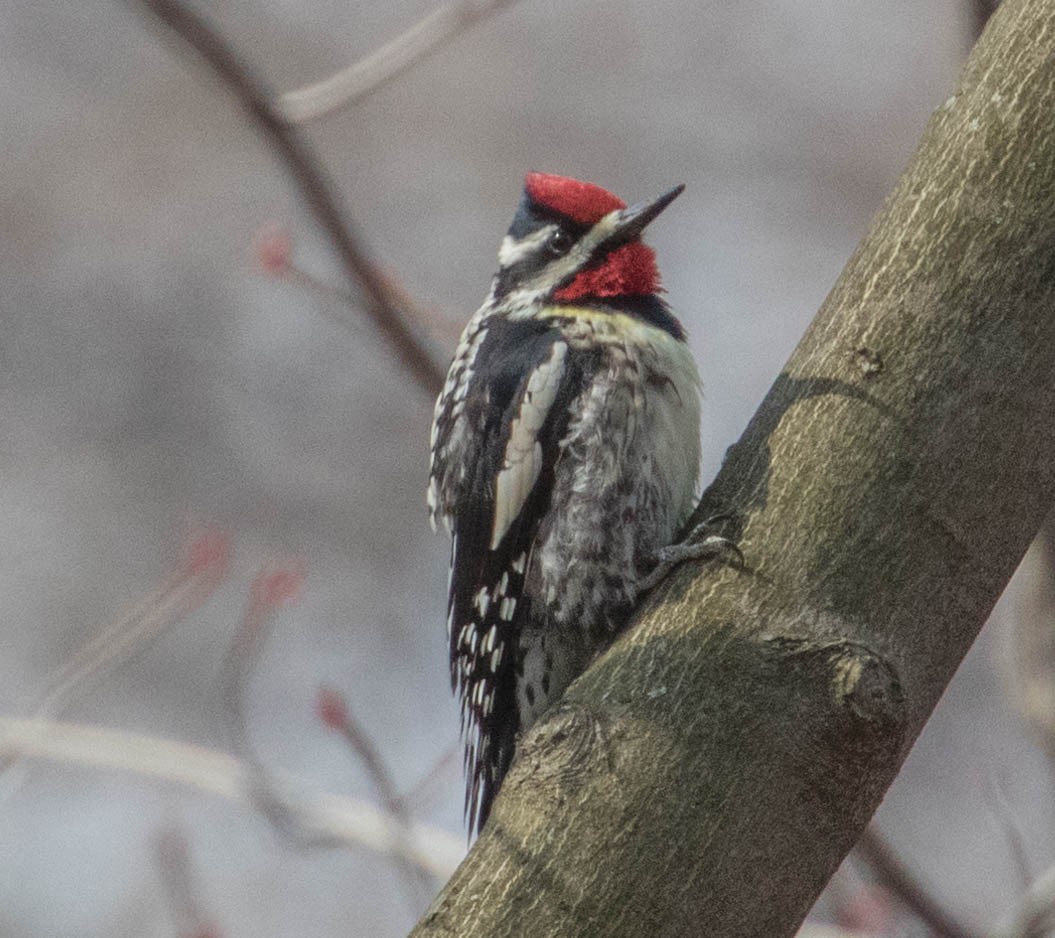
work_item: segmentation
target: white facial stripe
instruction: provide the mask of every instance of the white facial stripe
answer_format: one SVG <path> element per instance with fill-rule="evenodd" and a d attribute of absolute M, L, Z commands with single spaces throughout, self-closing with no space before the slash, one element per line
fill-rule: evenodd
<path fill-rule="evenodd" d="M 536 367 L 528 380 L 518 412 L 511 425 L 502 467 L 495 482 L 495 510 L 490 548 L 495 549 L 523 507 L 542 469 L 543 455 L 538 436 L 557 394 L 564 373 L 567 345 L 563 342 L 554 342 L 549 358 Z"/>
<path fill-rule="evenodd" d="M 546 292 L 552 284 L 572 275 L 580 268 L 587 264 L 596 249 L 615 232 L 621 215 L 621 210 L 615 210 L 602 218 L 578 241 L 566 255 L 555 259 L 547 265 L 533 277 L 519 285 L 518 292 L 528 295 Z"/>
<path fill-rule="evenodd" d="M 515 240 L 508 235 L 504 237 L 499 249 L 498 258 L 501 267 L 508 267 L 537 251 L 552 235 L 557 229 L 556 225 L 550 224 L 530 234 L 519 240 Z"/>

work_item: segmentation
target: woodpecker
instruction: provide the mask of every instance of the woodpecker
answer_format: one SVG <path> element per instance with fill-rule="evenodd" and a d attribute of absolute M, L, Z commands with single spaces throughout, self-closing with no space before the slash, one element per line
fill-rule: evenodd
<path fill-rule="evenodd" d="M 441 518 L 453 535 L 447 620 L 452 688 L 460 695 L 467 781 L 466 812 L 470 833 L 481 830 L 516 750 L 517 740 L 619 631 L 638 596 L 687 556 L 713 556 L 731 545 L 715 535 L 671 546 L 693 509 L 699 466 L 700 379 L 682 327 L 664 301 L 654 251 L 640 240 L 643 229 L 684 190 L 680 184 L 655 200 L 631 206 L 599 186 L 554 174 L 528 173 L 518 210 L 498 252 L 499 267 L 486 300 L 466 325 L 433 414 L 428 502 L 433 528 Z"/>

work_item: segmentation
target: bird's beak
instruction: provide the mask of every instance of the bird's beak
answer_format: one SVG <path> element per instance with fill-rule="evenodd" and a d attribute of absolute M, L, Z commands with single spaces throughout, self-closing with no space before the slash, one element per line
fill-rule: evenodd
<path fill-rule="evenodd" d="M 611 238 L 621 241 L 630 240 L 639 236 L 645 227 L 657 217 L 685 188 L 684 183 L 676 186 L 653 201 L 638 203 L 620 211 L 614 223 L 614 228 Z"/>

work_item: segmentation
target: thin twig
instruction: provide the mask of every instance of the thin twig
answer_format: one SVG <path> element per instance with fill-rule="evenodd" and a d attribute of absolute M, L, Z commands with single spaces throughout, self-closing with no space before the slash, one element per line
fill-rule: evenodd
<path fill-rule="evenodd" d="M 303 848 L 335 847 L 340 845 L 330 830 L 318 828 L 282 787 L 276 775 L 257 754 L 249 735 L 245 704 L 249 684 L 278 609 L 297 597 L 303 576 L 300 572 L 277 568 L 261 570 L 251 585 L 249 602 L 224 658 L 220 682 L 232 747 L 249 770 L 248 793 L 254 807 L 289 841 Z"/>
<path fill-rule="evenodd" d="M 254 809 L 258 807 L 254 768 L 228 754 L 172 740 L 113 729 L 58 722 L 0 717 L 0 758 L 14 756 L 128 772 L 172 782 L 232 800 Z M 273 771 L 275 782 L 284 788 L 285 806 L 296 815 L 301 826 L 327 836 L 333 844 L 365 847 L 385 855 L 397 853 L 435 876 L 447 878 L 465 855 L 463 839 L 429 825 L 413 822 L 408 838 L 392 838 L 390 820 L 383 812 L 363 800 L 345 796 L 306 793 L 302 781 Z"/>
<path fill-rule="evenodd" d="M 874 827 L 870 826 L 865 831 L 856 845 L 857 853 L 869 866 L 882 886 L 925 924 L 937 938 L 980 938 L 975 932 L 959 923 L 940 906 L 902 862 Z"/>
<path fill-rule="evenodd" d="M 296 570 L 274 568 L 261 571 L 251 585 L 249 603 L 227 653 L 223 669 L 222 688 L 234 749 L 253 771 L 252 795 L 259 810 L 284 837 L 302 847 L 322 847 L 335 845 L 328 833 L 306 824 L 298 809 L 282 791 L 272 771 L 257 754 L 250 738 L 245 710 L 247 692 L 277 610 L 297 597 L 304 575 Z M 394 844 L 410 836 L 411 820 L 398 804 L 395 785 L 380 755 L 362 730 L 355 724 L 342 700 L 331 700 L 319 710 L 340 722 L 338 727 L 363 761 L 381 796 Z M 423 899 L 433 895 L 436 885 L 420 867 L 407 861 L 399 850 L 389 854 L 402 876 L 412 908 L 417 911 Z"/>
<path fill-rule="evenodd" d="M 278 100 L 279 110 L 292 122 L 303 123 L 334 112 L 357 102 L 467 30 L 505 7 L 512 5 L 515 0 L 463 0 L 439 7 L 400 35 L 350 66 L 319 82 L 281 95 Z"/>
<path fill-rule="evenodd" d="M 399 799 L 398 790 L 393 777 L 378 750 L 363 727 L 351 712 L 344 697 L 332 688 L 326 687 L 320 689 L 317 709 L 327 725 L 339 732 L 363 764 L 383 804 L 394 814 L 403 810 L 398 804 Z"/>
<path fill-rule="evenodd" d="M 1005 633 L 1001 657 L 1002 670 L 1009 700 L 1028 730 L 1051 761 L 1055 762 L 1055 600 L 1055 510 L 1051 510 L 1021 565 L 1017 576 L 1021 583 L 1011 629 Z"/>
<path fill-rule="evenodd" d="M 897 919 L 905 916 L 903 908 L 892 899 L 886 890 L 869 876 L 867 880 L 853 864 L 843 864 L 832 877 L 824 891 L 828 902 L 828 915 L 834 926 L 849 934 L 877 936 L 895 935 L 897 929 Z"/>
<path fill-rule="evenodd" d="M 340 204 L 338 193 L 323 172 L 307 144 L 292 125 L 274 107 L 271 95 L 224 39 L 207 21 L 176 0 L 135 0 L 196 50 L 217 76 L 232 93 L 282 159 L 310 208 L 332 242 L 349 277 L 361 292 L 365 308 L 402 363 L 428 393 L 436 395 L 442 385 L 443 370 L 424 337 L 414 326 L 417 317 L 407 307 L 403 297 L 369 259 Z"/>
<path fill-rule="evenodd" d="M 795 938 L 871 938 L 868 934 L 863 932 L 846 930 L 837 926 L 814 923 L 805 923 L 796 934 Z"/>
<path fill-rule="evenodd" d="M 1046 938 L 1055 928 L 1055 867 L 1051 867 L 1040 876 L 1027 891 L 1020 904 L 1019 911 L 1010 930 L 1004 934 L 1002 938 Z"/>
<path fill-rule="evenodd" d="M 397 798 L 397 803 L 408 810 L 415 809 L 419 812 L 428 805 L 441 781 L 460 765 L 462 746 L 456 742 L 440 755 L 433 764 L 414 785 Z"/>
<path fill-rule="evenodd" d="M 182 831 L 175 827 L 169 827 L 159 832 L 155 840 L 154 849 L 156 863 L 167 904 L 177 938 L 220 938 L 221 933 L 203 910 L 198 898 L 187 840 Z"/>
<path fill-rule="evenodd" d="M 191 543 L 178 568 L 129 612 L 104 628 L 91 638 L 53 672 L 42 695 L 29 714 L 37 718 L 57 718 L 107 676 L 129 661 L 170 626 L 184 619 L 202 605 L 224 580 L 229 565 L 230 539 L 224 532 L 205 531 Z M 24 775 L 17 770 L 18 755 L 0 755 L 0 802 L 10 797 L 20 788 Z"/>
<path fill-rule="evenodd" d="M 394 837 L 403 837 L 410 830 L 411 816 L 399 799 L 398 789 L 393 776 L 378 749 L 373 743 L 365 729 L 355 718 L 342 695 L 330 688 L 321 688 L 316 709 L 326 724 L 340 733 L 352 751 L 361 761 L 392 823 Z M 405 863 L 400 863 L 400 871 L 404 879 L 408 896 L 413 905 L 417 906 L 423 894 L 428 899 L 439 885 L 422 874 L 421 870 Z"/>
<path fill-rule="evenodd" d="M 357 323 L 351 320 L 350 311 L 355 310 L 358 304 L 354 295 L 344 287 L 335 286 L 300 265 L 293 257 L 294 244 L 288 233 L 279 226 L 273 224 L 264 226 L 254 238 L 254 258 L 259 269 L 268 276 L 279 278 L 308 290 L 326 302 L 319 309 L 342 328 L 355 330 Z M 438 345 L 453 348 L 460 336 L 462 323 L 433 309 L 417 306 L 399 284 L 388 280 L 389 287 L 401 307 L 413 311 L 415 320 Z"/>
<path fill-rule="evenodd" d="M 76 651 L 53 675 L 33 714 L 39 717 L 57 717 L 94 684 L 126 662 L 163 631 L 165 627 L 186 617 L 203 604 L 226 577 L 229 561 L 229 536 L 211 530 L 199 536 L 192 544 L 179 570 L 171 575 L 127 614 L 105 628 Z"/>
<path fill-rule="evenodd" d="M 221 690 L 232 738 L 232 747 L 249 763 L 258 763 L 248 737 L 244 708 L 246 689 L 269 633 L 273 619 L 279 608 L 296 599 L 305 576 L 298 570 L 276 567 L 262 569 L 251 583 L 249 603 L 227 651 L 221 674 Z"/>
<path fill-rule="evenodd" d="M 1034 880 L 1023 834 L 1016 820 L 1014 813 L 997 779 L 993 778 L 985 778 L 982 785 L 982 796 L 988 804 L 1005 835 L 1013 864 L 1024 889 Z"/>

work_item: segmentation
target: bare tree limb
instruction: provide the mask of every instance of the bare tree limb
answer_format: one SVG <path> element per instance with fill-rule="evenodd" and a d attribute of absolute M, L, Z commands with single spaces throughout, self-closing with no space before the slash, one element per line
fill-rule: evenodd
<path fill-rule="evenodd" d="M 927 926 L 936 938 L 982 938 L 958 922 L 942 908 L 899 858 L 875 828 L 870 826 L 865 831 L 856 846 L 857 853 L 871 867 L 879 882 L 885 889 Z"/>
<path fill-rule="evenodd" d="M 814 906 L 804 926 L 817 923 L 811 921 L 812 917 L 820 914 L 838 928 L 853 934 L 859 933 L 882 938 L 898 934 L 903 926 L 902 920 L 906 917 L 904 906 L 884 888 L 868 870 L 862 873 L 860 863 L 848 862 L 843 864 L 827 884 L 822 902 Z M 801 938 L 801 931 L 796 938 Z"/>
<path fill-rule="evenodd" d="M 398 797 L 397 801 L 406 810 L 416 809 L 419 813 L 436 798 L 443 783 L 449 781 L 451 777 L 460 772 L 461 766 L 462 745 L 455 743 L 442 753 L 416 783 Z"/>
<path fill-rule="evenodd" d="M 967 0 L 971 24 L 972 41 L 976 40 L 981 34 L 999 4 L 1000 0 Z"/>
<path fill-rule="evenodd" d="M 293 259 L 293 241 L 281 227 L 266 224 L 254 238 L 254 255 L 261 271 L 270 276 L 278 277 L 305 288 L 325 302 L 318 309 L 343 328 L 354 330 L 357 324 L 350 319 L 349 312 L 355 312 L 358 304 L 354 295 L 343 287 L 338 287 L 315 275 Z M 418 306 L 397 282 L 387 281 L 402 308 L 412 311 L 415 322 L 424 327 L 428 335 L 442 346 L 455 347 L 464 324 L 435 310 Z"/>
<path fill-rule="evenodd" d="M 230 555 L 229 536 L 219 531 L 208 531 L 199 535 L 190 546 L 178 569 L 167 577 L 161 585 L 145 597 L 129 612 L 94 635 L 55 671 L 33 712 L 33 716 L 50 718 L 59 716 L 91 687 L 131 658 L 169 626 L 187 617 L 208 599 L 226 576 Z"/>
<path fill-rule="evenodd" d="M 185 743 L 115 729 L 59 722 L 0 717 L 0 755 L 126 772 L 182 785 L 257 809 L 259 805 L 255 768 L 228 754 Z M 273 773 L 276 784 L 282 784 L 287 810 L 295 813 L 302 828 L 324 834 L 334 844 L 363 847 L 388 855 L 398 851 L 405 859 L 436 876 L 448 876 L 464 853 L 463 839 L 438 828 L 414 822 L 407 839 L 393 838 L 390 817 L 368 803 L 351 797 L 305 792 L 303 783 L 289 776 Z"/>
<path fill-rule="evenodd" d="M 400 803 L 398 789 L 393 776 L 380 752 L 356 717 L 352 713 L 343 695 L 331 687 L 322 687 L 318 693 L 316 709 L 325 724 L 342 735 L 350 750 L 362 763 L 381 802 L 390 813 L 405 822 L 408 817 L 406 810 Z"/>
<path fill-rule="evenodd" d="M 394 778 L 378 748 L 374 744 L 365 729 L 353 715 L 344 698 L 332 688 L 322 688 L 317 698 L 316 711 L 327 725 L 342 735 L 352 753 L 358 758 L 370 779 L 393 826 L 393 838 L 397 839 L 407 835 L 411 826 L 411 816 L 400 800 Z M 435 893 L 438 884 L 424 873 L 420 868 L 394 857 L 397 867 L 403 878 L 408 897 L 416 910 Z"/>
<path fill-rule="evenodd" d="M 818 924 L 807 924 L 797 933 L 796 938 L 874 938 L 874 936 L 869 935 L 859 932 L 852 932 L 838 927 Z"/>
<path fill-rule="evenodd" d="M 175 938 L 221 938 L 221 933 L 204 911 L 198 896 L 187 839 L 182 830 L 174 826 L 161 830 L 155 838 L 154 849 L 155 859 L 173 927 Z"/>
<path fill-rule="evenodd" d="M 1022 887 L 1026 888 L 1034 879 L 1024 837 L 1013 810 L 1000 786 L 996 778 L 983 780 L 982 794 L 1006 838 L 1009 855 Z"/>
<path fill-rule="evenodd" d="M 289 121 L 277 111 L 271 95 L 229 45 L 204 19 L 177 0 L 134 0 L 193 48 L 235 97 L 285 164 L 306 202 L 332 243 L 349 277 L 363 296 L 364 307 L 401 362 L 428 394 L 437 394 L 442 384 L 443 372 L 440 360 L 415 326 L 416 318 L 403 302 L 404 297 L 369 259 L 342 208 L 337 190 L 326 177 L 307 144 Z"/>
<path fill-rule="evenodd" d="M 350 66 L 319 82 L 281 95 L 278 100 L 279 109 L 286 119 L 295 123 L 307 122 L 342 109 L 364 98 L 475 25 L 515 2 L 515 0 L 460 0 L 437 8 L 400 35 Z"/>
<path fill-rule="evenodd" d="M 739 519 L 747 573 L 689 563 L 647 600 L 638 619 L 525 737 L 481 838 L 414 932 L 414 936 L 691 936 L 746 938 L 791 936 L 871 816 L 1055 498 L 1055 0 L 1004 0 L 963 69 L 959 88 L 934 114 L 910 165 L 697 510 L 697 519 L 730 513 Z"/>
<path fill-rule="evenodd" d="M 262 569 L 253 581 L 246 610 L 225 656 L 221 687 L 234 749 L 252 772 L 252 796 L 259 810 L 283 836 L 302 847 L 341 846 L 330 831 L 307 821 L 298 804 L 283 791 L 283 786 L 252 745 L 246 713 L 246 699 L 250 683 L 271 630 L 274 617 L 278 610 L 298 597 L 303 578 L 302 571 L 276 566 Z M 412 907 L 416 910 L 435 889 L 435 882 L 421 867 L 405 858 L 412 835 L 412 818 L 399 802 L 394 784 L 381 756 L 352 717 L 343 701 L 332 692 L 318 704 L 318 712 L 329 725 L 344 732 L 353 750 L 358 754 L 381 796 L 392 842 L 399 846 L 388 854 L 403 879 Z"/>
<path fill-rule="evenodd" d="M 193 540 L 177 568 L 128 612 L 92 636 L 52 673 L 43 693 L 32 710 L 32 716 L 39 718 L 57 718 L 107 676 L 132 658 L 167 628 L 184 619 L 198 608 L 210 597 L 226 576 L 230 552 L 228 535 L 218 531 L 204 531 Z M 17 770 L 17 755 L 0 755 L 0 803 L 13 795 L 22 783 L 25 774 Z"/>
<path fill-rule="evenodd" d="M 1012 627 L 1004 637 L 1001 659 L 1002 669 L 1009 700 L 1027 729 L 1049 758 L 1055 762 L 1055 509 L 1048 517 L 1022 565 L 1020 575 L 1022 583 Z"/>

